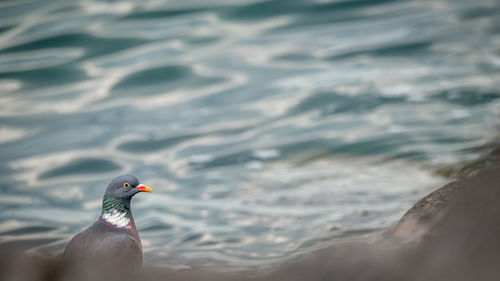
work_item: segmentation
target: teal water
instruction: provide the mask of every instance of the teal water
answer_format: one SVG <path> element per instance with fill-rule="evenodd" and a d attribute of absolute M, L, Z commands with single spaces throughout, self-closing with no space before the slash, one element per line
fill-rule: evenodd
<path fill-rule="evenodd" d="M 207 1 L 84 1 L 0 1 L 0 158 L 0 246 L 20 246 L 35 251 L 61 252 L 70 237 L 92 223 L 99 214 L 101 196 L 111 178 L 129 172 L 154 189 L 154 194 L 141 194 L 133 200 L 134 215 L 143 241 L 146 262 L 175 265 L 230 265 L 235 268 L 271 265 L 343 239 L 389 227 L 421 196 L 447 180 L 433 173 L 437 167 L 478 157 L 475 148 L 496 140 L 500 130 L 500 4 L 495 0 L 379 1 L 357 0 Z"/>

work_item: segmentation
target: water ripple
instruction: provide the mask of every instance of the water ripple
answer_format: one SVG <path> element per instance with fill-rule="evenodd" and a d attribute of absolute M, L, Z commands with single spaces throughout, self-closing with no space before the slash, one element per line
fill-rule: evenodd
<path fill-rule="evenodd" d="M 61 65 L 77 59 L 83 56 L 83 50 L 79 49 L 46 49 L 46 50 L 34 52 L 23 52 L 0 56 L 0 73 L 27 71 L 38 69 L 53 67 Z"/>

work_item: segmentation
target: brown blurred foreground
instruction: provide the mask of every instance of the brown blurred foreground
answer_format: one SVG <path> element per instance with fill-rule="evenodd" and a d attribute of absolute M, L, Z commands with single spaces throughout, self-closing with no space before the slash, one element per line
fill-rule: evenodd
<path fill-rule="evenodd" d="M 29 280 L 121 280 L 208 280 L 249 280 L 254 281 L 305 280 L 309 281 L 322 280 L 399 280 L 465 280 L 500 280 L 500 162 L 495 152 L 491 157 L 494 161 L 464 178 L 445 186 L 422 199 L 403 217 L 398 225 L 380 235 L 370 237 L 363 241 L 342 243 L 314 253 L 269 272 L 259 274 L 251 273 L 236 273 L 232 274 L 193 270 L 179 271 L 147 266 L 140 272 L 126 271 L 131 265 L 124 264 L 118 267 L 108 268 L 101 263 L 90 265 L 79 264 L 75 265 L 66 264 L 56 259 L 29 257 L 20 254 L 0 253 L 0 280 L 6 281 Z"/>

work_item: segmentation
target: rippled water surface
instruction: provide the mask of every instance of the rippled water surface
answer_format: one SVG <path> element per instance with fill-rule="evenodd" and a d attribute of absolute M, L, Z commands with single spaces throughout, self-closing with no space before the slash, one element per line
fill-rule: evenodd
<path fill-rule="evenodd" d="M 499 131 L 500 99 L 500 3 L 494 0 L 382 1 L 357 0 L 207 1 L 64 1 L 1 1 L 0 18 L 0 241 L 5 247 L 23 243 L 24 247 L 60 253 L 70 237 L 92 223 L 99 214 L 101 196 L 109 181 L 119 174 L 132 173 L 154 189 L 153 194 L 141 194 L 133 199 L 134 214 L 143 242 L 146 261 L 162 264 L 227 264 L 239 267 L 260 266 L 276 263 L 344 238 L 384 228 L 394 223 L 417 198 L 445 181 L 433 172 L 436 167 L 476 157 L 473 149 L 494 140 Z"/>

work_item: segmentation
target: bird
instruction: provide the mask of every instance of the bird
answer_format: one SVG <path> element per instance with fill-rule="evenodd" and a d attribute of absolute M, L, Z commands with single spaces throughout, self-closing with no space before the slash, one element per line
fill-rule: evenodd
<path fill-rule="evenodd" d="M 133 196 L 140 192 L 152 192 L 152 189 L 140 183 L 138 179 L 132 175 L 122 175 L 112 180 L 105 191 L 102 202 L 102 209 L 101 214 L 95 223 L 72 238 L 66 247 L 63 254 L 63 260 L 74 262 L 78 261 L 99 262 L 111 262 L 131 264 L 138 267 L 142 267 L 142 244 L 133 217 L 130 203 Z"/>

